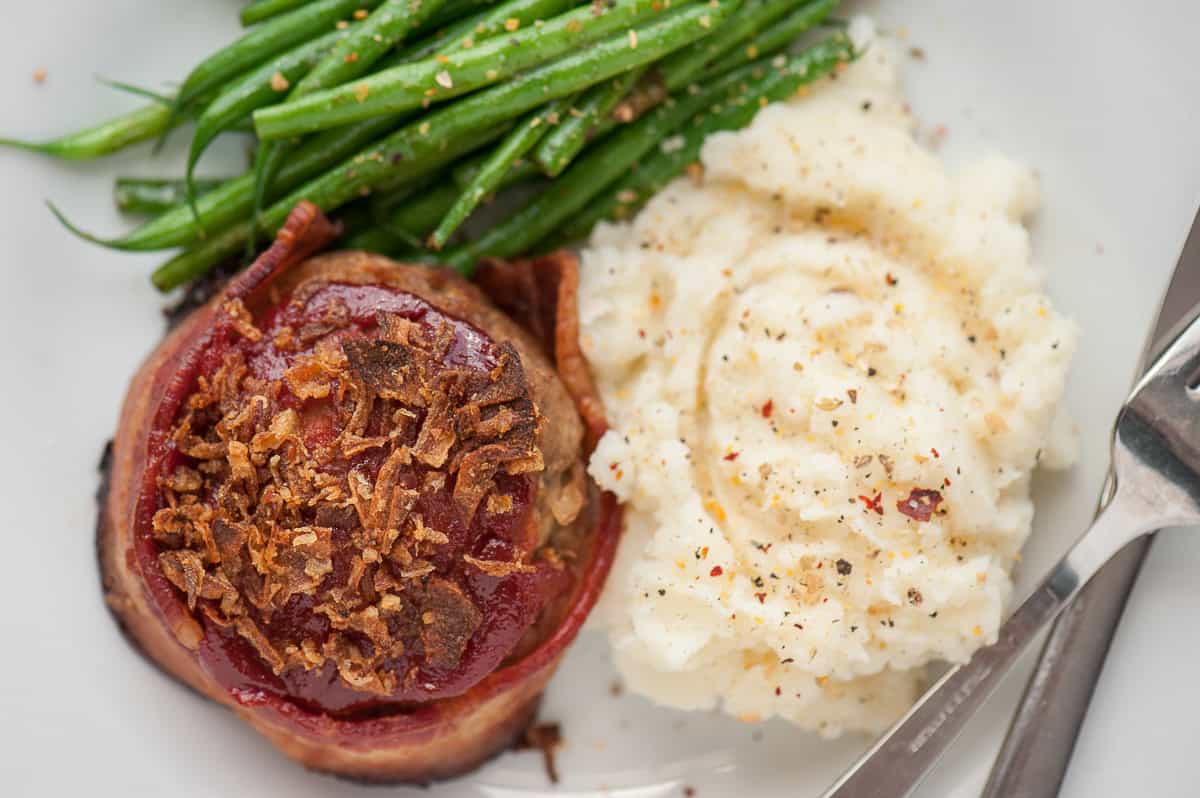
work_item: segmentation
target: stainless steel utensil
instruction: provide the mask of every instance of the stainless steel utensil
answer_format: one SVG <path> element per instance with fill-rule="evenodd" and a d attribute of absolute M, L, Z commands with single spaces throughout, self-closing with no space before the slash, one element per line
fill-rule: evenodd
<path fill-rule="evenodd" d="M 1130 544 L 1101 569 L 1053 625 L 980 798 L 1053 798 L 1058 795 L 1106 656 L 1128 598 L 1153 537 L 1146 536 Z M 1200 213 L 1197 214 L 1170 281 L 1138 367 L 1139 374 L 1170 342 L 1170 331 L 1200 299 Z M 1101 507 L 1110 494 L 1111 483 L 1103 490 Z"/>
<path fill-rule="evenodd" d="M 1042 627 L 1054 619 L 1097 571 L 1128 543 L 1159 528 L 1200 523 L 1200 389 L 1200 324 L 1193 309 L 1187 323 L 1130 394 L 1116 420 L 1112 442 L 1113 496 L 1087 531 L 1000 628 L 997 642 L 976 652 L 967 664 L 951 668 L 895 725 L 826 792 L 824 798 L 904 798 L 920 782 L 1015 663 Z"/>

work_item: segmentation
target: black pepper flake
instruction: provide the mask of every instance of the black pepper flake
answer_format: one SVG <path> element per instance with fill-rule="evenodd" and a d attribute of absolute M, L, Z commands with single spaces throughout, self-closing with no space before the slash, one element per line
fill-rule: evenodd
<path fill-rule="evenodd" d="M 874 377 L 879 372 L 873 367 L 869 367 L 867 371 L 867 377 Z"/>
<path fill-rule="evenodd" d="M 657 591 L 660 596 L 665 596 L 666 592 L 665 589 L 660 589 Z"/>
<path fill-rule="evenodd" d="M 915 588 L 909 588 L 907 592 L 907 597 L 910 604 L 917 606 L 923 602 L 923 596 L 921 592 Z"/>
<path fill-rule="evenodd" d="M 760 576 L 756 576 L 753 581 L 754 586 L 760 588 L 764 586 L 764 579 Z"/>
<path fill-rule="evenodd" d="M 851 563 L 844 559 L 838 559 L 835 563 L 838 575 L 847 576 L 852 573 L 853 567 Z"/>

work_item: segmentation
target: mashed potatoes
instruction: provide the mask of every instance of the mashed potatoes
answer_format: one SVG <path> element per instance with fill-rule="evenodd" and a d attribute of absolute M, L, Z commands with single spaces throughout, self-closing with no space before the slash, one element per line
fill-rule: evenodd
<path fill-rule="evenodd" d="M 668 706 L 722 709 L 749 721 L 776 715 L 825 734 L 884 728 L 914 700 L 923 665 L 933 660 L 962 661 L 995 635 L 1011 590 L 1010 571 L 1031 525 L 1030 476 L 1036 465 L 1063 465 L 1071 458 L 1071 433 L 1056 415 L 1076 329 L 1052 310 L 1030 261 L 1029 238 L 1021 220 L 1037 206 L 1037 190 L 1030 170 L 1002 158 L 985 159 L 954 177 L 914 141 L 888 44 L 876 41 L 863 59 L 804 98 L 763 110 L 749 130 L 712 137 L 703 152 L 704 180 L 681 179 L 656 198 L 632 223 L 603 227 L 583 253 L 581 298 L 584 342 L 614 425 L 590 461 L 593 478 L 627 503 L 627 532 L 606 599 L 615 659 L 630 688 Z"/>

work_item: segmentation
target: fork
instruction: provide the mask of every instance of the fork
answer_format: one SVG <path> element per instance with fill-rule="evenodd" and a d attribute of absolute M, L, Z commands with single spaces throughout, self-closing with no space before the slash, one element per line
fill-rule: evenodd
<path fill-rule="evenodd" d="M 1114 485 L 1109 502 L 1088 529 L 998 631 L 998 641 L 977 651 L 967 663 L 953 667 L 825 793 L 822 798 L 903 798 L 912 792 L 1006 675 L 1039 631 L 1060 613 L 1092 575 L 1128 543 L 1156 529 L 1200 524 L 1200 321 L 1200 305 L 1181 321 L 1173 342 L 1147 372 L 1123 404 L 1114 426 L 1111 451 Z"/>

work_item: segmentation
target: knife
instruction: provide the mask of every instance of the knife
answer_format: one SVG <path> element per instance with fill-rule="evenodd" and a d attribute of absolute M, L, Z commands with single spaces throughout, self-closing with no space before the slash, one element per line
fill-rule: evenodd
<path fill-rule="evenodd" d="M 1153 539 L 1146 535 L 1126 547 L 1095 576 L 1052 627 L 990 775 L 981 798 L 1053 798 L 1059 794 L 1083 720 L 1120 618 Z M 1138 375 L 1158 356 L 1172 329 L 1200 299 L 1200 215 L 1198 211 L 1162 301 L 1158 315 L 1137 369 Z M 1111 489 L 1111 480 L 1103 490 L 1100 505 L 1105 505 Z"/>

